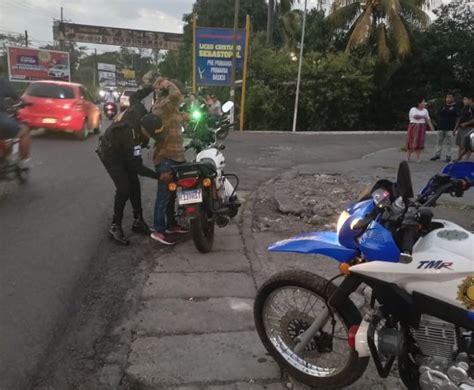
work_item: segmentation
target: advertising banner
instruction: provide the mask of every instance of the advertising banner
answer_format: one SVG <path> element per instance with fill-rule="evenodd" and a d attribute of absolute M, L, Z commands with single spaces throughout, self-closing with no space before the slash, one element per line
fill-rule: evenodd
<path fill-rule="evenodd" d="M 7 47 L 8 59 L 8 67 L 9 77 L 11 81 L 23 81 L 25 82 L 39 80 L 49 80 L 70 81 L 70 68 L 69 53 L 65 52 L 56 51 L 22 47 Z"/>
<path fill-rule="evenodd" d="M 71 41 L 88 43 L 114 45 L 131 47 L 148 48 L 160 50 L 178 50 L 182 44 L 182 34 L 141 30 L 119 28 L 100 26 L 56 22 L 53 28 L 53 36 L 55 40 L 66 39 Z"/>
<path fill-rule="evenodd" d="M 117 85 L 116 74 L 116 67 L 114 64 L 98 63 L 98 75 L 99 83 L 100 87 L 113 87 Z"/>
<path fill-rule="evenodd" d="M 233 48 L 234 40 L 234 33 L 233 29 L 223 28 L 208 28 L 198 27 L 196 30 L 195 43 L 196 41 L 195 56 L 196 81 L 197 85 L 220 86 L 231 86 Z M 245 29 L 238 29 L 236 37 L 236 72 L 243 70 L 245 43 Z"/>

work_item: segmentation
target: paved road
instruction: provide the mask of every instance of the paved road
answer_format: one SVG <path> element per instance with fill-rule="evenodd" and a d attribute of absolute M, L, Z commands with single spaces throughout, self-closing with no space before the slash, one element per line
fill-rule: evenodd
<path fill-rule="evenodd" d="M 62 336 L 68 320 L 77 308 L 71 303 L 93 275 L 87 274 L 98 248 L 108 248 L 104 231 L 108 223 L 112 199 L 112 185 L 98 161 L 94 152 L 96 137 L 80 142 L 61 136 L 41 136 L 34 139 L 34 167 L 29 184 L 21 187 L 9 183 L 6 189 L 0 183 L 0 244 L 2 249 L 0 283 L 0 389 L 17 389 L 28 388 L 37 366 L 44 358 L 48 347 Z M 349 136 L 270 134 L 237 133 L 230 136 L 226 142 L 228 149 L 226 153 L 229 171 L 233 171 L 241 176 L 243 190 L 251 191 L 262 181 L 275 175 L 279 171 L 298 164 L 350 160 L 374 151 L 399 145 L 403 135 L 371 135 Z M 153 190 L 153 183 L 147 179 L 143 186 L 148 198 Z"/>

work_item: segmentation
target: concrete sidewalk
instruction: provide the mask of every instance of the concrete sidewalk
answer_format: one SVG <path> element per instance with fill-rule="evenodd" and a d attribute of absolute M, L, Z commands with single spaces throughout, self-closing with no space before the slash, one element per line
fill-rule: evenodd
<path fill-rule="evenodd" d="M 213 252 L 205 255 L 198 253 L 191 240 L 181 244 L 173 251 L 156 259 L 156 266 L 145 284 L 143 291 L 143 302 L 134 323 L 136 336 L 131 345 L 126 372 L 126 381 L 131 387 L 143 389 L 177 387 L 185 389 L 207 388 L 212 389 L 285 389 L 280 383 L 281 374 L 279 369 L 267 355 L 254 330 L 253 319 L 253 298 L 257 290 L 238 226 L 233 224 L 225 228 L 216 230 L 216 240 Z"/>
<path fill-rule="evenodd" d="M 216 239 L 213 252 L 205 255 L 198 253 L 190 239 L 180 243 L 172 250 L 157 254 L 153 271 L 149 275 L 139 298 L 139 305 L 135 316 L 127 326 L 131 331 L 132 337 L 125 363 L 125 374 L 109 375 L 122 369 L 113 365 L 105 366 L 103 372 L 103 383 L 110 383 L 110 377 L 118 378 L 123 389 L 161 389 L 165 388 L 198 389 L 274 390 L 288 388 L 302 389 L 301 385 L 289 382 L 263 347 L 254 329 L 253 312 L 253 299 L 259 286 L 273 273 L 287 269 L 304 269 L 328 276 L 335 274 L 335 266 L 330 260 L 315 256 L 269 254 L 266 250 L 268 244 L 282 237 L 273 232 L 255 232 L 252 227 L 253 215 L 257 202 L 259 188 L 246 201 L 238 223 L 216 231 Z M 337 172 L 352 178 L 364 177 L 395 179 L 398 163 L 404 156 L 396 149 L 387 149 L 350 162 L 299 166 L 297 171 L 306 174 Z M 402 385 L 395 374 L 386 379 L 379 378 L 372 366 L 350 389 L 401 389 Z M 426 162 L 421 164 L 411 164 L 415 191 L 419 190 L 431 175 L 442 168 L 442 164 Z M 465 205 L 473 204 L 470 194 L 460 201 Z M 466 216 L 472 220 L 472 210 Z"/>

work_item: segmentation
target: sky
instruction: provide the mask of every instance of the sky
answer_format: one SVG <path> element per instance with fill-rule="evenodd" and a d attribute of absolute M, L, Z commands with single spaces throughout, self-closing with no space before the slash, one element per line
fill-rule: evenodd
<path fill-rule="evenodd" d="M 191 12 L 194 0 L 0 0 L 0 32 L 21 33 L 27 30 L 34 47 L 45 45 L 53 42 L 52 30 L 53 18 L 60 19 L 60 8 L 63 7 L 65 20 L 75 23 L 168 32 L 181 33 L 183 24 L 182 19 L 183 14 Z M 112 46 L 83 44 L 91 48 L 97 48 L 98 52 L 117 50 Z M 308 0 L 308 9 L 317 6 L 319 0 Z M 301 0 L 297 7 L 302 8 L 305 1 Z M 321 0 L 325 3 L 331 0 Z"/>
<path fill-rule="evenodd" d="M 64 19 L 76 23 L 148 30 L 181 33 L 183 24 L 182 19 L 183 14 L 191 12 L 194 0 L 56 0 L 0 0 L 0 32 L 24 33 L 27 29 L 34 47 L 53 42 L 52 30 L 53 18 L 60 19 L 60 8 L 63 7 Z M 98 51 L 106 51 L 115 50 L 114 46 L 97 46 Z"/>

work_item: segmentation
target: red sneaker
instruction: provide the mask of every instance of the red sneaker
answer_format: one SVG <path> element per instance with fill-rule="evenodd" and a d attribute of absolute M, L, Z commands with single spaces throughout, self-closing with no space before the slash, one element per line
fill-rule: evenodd
<path fill-rule="evenodd" d="M 166 233 L 169 234 L 186 234 L 190 231 L 186 229 L 181 227 L 178 225 L 175 226 L 171 227 L 166 230 Z"/>
<path fill-rule="evenodd" d="M 157 232 L 153 232 L 150 236 L 152 239 L 161 243 L 168 246 L 173 246 L 177 243 L 176 242 L 168 238 L 165 234 Z"/>

